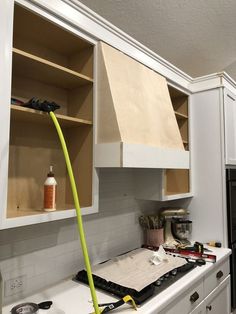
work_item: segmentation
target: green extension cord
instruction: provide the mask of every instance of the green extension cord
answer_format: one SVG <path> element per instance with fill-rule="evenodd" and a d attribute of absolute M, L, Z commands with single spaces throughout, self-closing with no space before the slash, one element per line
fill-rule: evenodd
<path fill-rule="evenodd" d="M 68 173 L 69 175 L 72 192 L 76 210 L 77 220 L 77 224 L 80 237 L 80 240 L 84 258 L 85 265 L 87 272 L 89 285 L 95 311 L 96 314 L 101 314 L 101 312 L 99 308 L 95 289 L 92 275 L 90 262 L 87 248 L 85 236 L 84 232 L 82 219 L 81 212 L 78 195 L 72 168 L 68 152 L 63 134 L 61 128 L 55 115 L 51 110 L 50 115 L 56 128 L 61 144 L 65 159 Z"/>

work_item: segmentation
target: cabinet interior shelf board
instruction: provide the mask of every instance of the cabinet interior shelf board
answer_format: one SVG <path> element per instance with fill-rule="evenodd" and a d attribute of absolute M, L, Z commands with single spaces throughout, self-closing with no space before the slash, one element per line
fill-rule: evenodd
<path fill-rule="evenodd" d="M 176 111 L 175 112 L 176 118 L 179 119 L 188 119 L 188 116 L 184 114 L 180 113 Z"/>
<path fill-rule="evenodd" d="M 13 48 L 13 70 L 23 76 L 33 79 L 48 83 L 59 87 L 72 89 L 81 85 L 84 85 L 93 82 L 93 79 L 84 75 L 52 62 L 42 58 L 36 56 L 16 48 Z"/>
<path fill-rule="evenodd" d="M 193 197 L 193 193 L 191 192 L 187 192 L 189 193 L 175 193 L 177 194 L 168 193 L 163 197 L 162 201 L 169 201 L 178 199 L 189 198 Z"/>
<path fill-rule="evenodd" d="M 46 113 L 45 112 L 32 109 L 23 107 L 16 105 L 11 105 L 11 114 L 13 119 L 17 119 L 19 121 L 26 121 L 24 122 L 31 121 L 32 123 L 32 118 L 34 122 L 49 124 L 53 124 L 52 123 L 50 116 Z M 80 119 L 59 114 L 55 114 L 61 126 L 66 127 L 76 127 L 84 125 L 92 125 L 92 122 L 88 120 Z"/>

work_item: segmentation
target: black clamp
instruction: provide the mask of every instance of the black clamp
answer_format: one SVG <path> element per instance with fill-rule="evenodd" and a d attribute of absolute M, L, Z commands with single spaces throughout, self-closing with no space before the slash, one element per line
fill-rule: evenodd
<path fill-rule="evenodd" d="M 24 107 L 31 108 L 33 109 L 42 111 L 47 112 L 55 111 L 55 110 L 60 108 L 60 105 L 59 105 L 54 102 L 50 102 L 46 100 L 39 99 L 35 97 L 34 97 L 28 101 L 28 102 L 23 105 Z"/>

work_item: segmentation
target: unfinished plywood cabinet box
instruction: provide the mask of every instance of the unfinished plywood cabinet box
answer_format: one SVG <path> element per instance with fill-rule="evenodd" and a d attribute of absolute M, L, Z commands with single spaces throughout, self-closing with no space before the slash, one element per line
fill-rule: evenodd
<path fill-rule="evenodd" d="M 96 159 L 95 163 L 97 167 L 110 167 L 143 168 L 134 172 L 137 198 L 141 198 L 153 200 L 164 200 L 190 196 L 188 122 L 188 96 L 175 88 L 168 86 L 165 78 L 119 51 L 101 42 L 99 46 L 98 67 L 98 127 L 96 150 Z"/>
<path fill-rule="evenodd" d="M 134 171 L 135 181 L 135 194 L 137 199 L 141 199 L 159 201 L 164 201 L 182 198 L 191 197 L 192 195 L 191 176 L 190 169 L 186 169 L 179 167 L 181 168 L 165 169 L 137 169 Z M 173 87 L 169 86 L 169 92 L 173 108 L 185 150 L 189 153 L 189 134 L 188 95 L 187 95 Z"/>
<path fill-rule="evenodd" d="M 12 65 L 12 83 L 11 94 L 12 98 L 26 102 L 35 97 L 43 100 L 52 101 L 60 105 L 60 109 L 55 112 L 63 131 L 68 148 L 77 185 L 81 206 L 85 214 L 98 211 L 93 198 L 93 178 L 94 174 L 93 159 L 93 44 L 66 30 L 38 15 L 16 4 L 14 10 Z M 75 216 L 74 205 L 69 179 L 60 143 L 54 126 L 48 114 L 43 112 L 27 108 L 17 104 L 11 104 L 9 99 L 10 113 L 10 132 L 7 199 L 6 212 L 6 226 L 22 225 L 71 217 Z M 43 184 L 50 165 L 53 165 L 57 184 L 56 212 L 51 213 L 43 212 Z"/>
<path fill-rule="evenodd" d="M 166 79 L 157 73 L 119 51 L 103 43 L 100 43 L 98 54 L 98 115 L 96 157 L 95 163 L 97 167 L 122 167 L 145 168 L 189 168 L 189 153 L 185 150 L 169 94 Z"/>

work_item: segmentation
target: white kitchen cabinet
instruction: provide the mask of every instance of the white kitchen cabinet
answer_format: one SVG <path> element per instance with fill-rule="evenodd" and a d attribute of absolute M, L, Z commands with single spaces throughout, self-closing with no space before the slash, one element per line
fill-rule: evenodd
<path fill-rule="evenodd" d="M 230 91 L 226 89 L 224 91 L 224 107 L 225 129 L 225 161 L 226 165 L 236 165 L 236 95 L 234 94 Z"/>
<path fill-rule="evenodd" d="M 231 312 L 230 297 L 230 276 L 226 276 L 228 277 L 215 289 L 208 295 L 204 301 L 205 308 L 205 312 L 202 313 L 211 314 L 230 314 Z"/>
<path fill-rule="evenodd" d="M 231 314 L 230 295 L 230 276 L 228 275 L 209 295 L 205 295 L 204 287 L 202 282 L 193 288 L 191 288 L 185 293 L 180 296 L 177 300 L 172 302 L 167 308 L 160 312 L 160 314 Z M 197 300 L 194 302 L 189 300 L 194 297 Z"/>
<path fill-rule="evenodd" d="M 219 264 L 213 265 L 213 269 L 209 272 L 196 283 L 191 286 L 174 300 L 164 309 L 159 314 L 225 314 L 230 314 L 231 307 L 230 300 L 230 286 L 229 263 L 229 257 Z"/>
<path fill-rule="evenodd" d="M 192 238 L 202 242 L 207 242 L 215 239 L 223 243 L 223 245 L 227 246 L 226 190 L 225 181 L 224 144 L 224 132 L 223 99 L 223 87 L 200 91 L 192 95 L 191 107 L 192 117 L 192 152 L 191 157 L 192 173 L 192 177 L 194 188 L 194 196 L 189 204 L 190 218 L 193 222 Z"/>
<path fill-rule="evenodd" d="M 206 310 L 204 301 L 200 303 L 190 314 L 206 314 Z"/>
<path fill-rule="evenodd" d="M 201 303 L 204 298 L 204 291 L 203 280 L 200 280 L 198 283 L 193 286 L 190 287 L 187 291 L 182 294 L 175 300 L 166 308 L 162 311 L 161 310 L 160 314 L 187 314 L 191 313 L 196 306 Z"/>
<path fill-rule="evenodd" d="M 7 228 L 67 218 L 75 216 L 74 204 L 69 179 L 61 146 L 53 123 L 47 113 L 24 107 L 20 105 L 19 101 L 25 103 L 34 97 L 40 99 L 59 104 L 60 108 L 55 113 L 62 128 L 69 152 L 74 173 L 83 214 L 98 212 L 98 178 L 93 162 L 93 148 L 94 136 L 93 117 L 94 69 L 94 49 L 96 42 L 70 26 L 53 17 L 45 11 L 31 5 L 25 7 L 20 5 L 22 1 L 10 1 L 11 5 L 8 10 L 7 14 L 11 27 L 5 28 L 9 36 L 7 48 L 8 55 L 12 57 L 7 60 L 8 70 L 11 74 L 4 79 L 5 89 L 2 97 L 1 114 L 7 117 L 2 126 L 5 137 L 1 139 L 1 170 L 0 185 L 5 188 L 1 190 L 1 216 L 0 229 Z M 43 211 L 43 185 L 50 165 L 53 166 L 57 183 L 57 211 L 49 213 Z M 63 41 L 63 45 L 59 44 L 59 39 Z"/>

